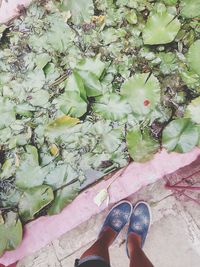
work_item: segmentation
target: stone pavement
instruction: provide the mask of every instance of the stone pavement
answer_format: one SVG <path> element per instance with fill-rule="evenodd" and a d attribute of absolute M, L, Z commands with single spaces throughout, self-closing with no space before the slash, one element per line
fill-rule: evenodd
<path fill-rule="evenodd" d="M 185 266 L 192 267 L 199 267 L 200 259 L 200 207 L 196 204 L 192 202 L 181 202 L 172 195 L 171 191 L 164 188 L 164 180 L 146 187 L 141 190 L 129 199 L 133 204 L 139 200 L 144 200 L 148 201 L 152 209 L 153 217 L 153 223 L 147 240 L 144 249 L 146 253 L 153 263 L 155 267 L 181 267 Z M 90 246 L 98 234 L 101 225 L 109 209 L 92 218 L 87 222 L 81 225 L 77 228 L 67 233 L 44 248 L 40 251 L 24 259 L 18 263 L 17 267 L 68 267 L 73 266 L 75 258 L 79 257 L 84 250 Z M 126 230 L 125 228 L 111 248 L 110 251 L 112 267 L 123 267 L 128 266 L 128 259 L 125 250 L 125 240 Z"/>

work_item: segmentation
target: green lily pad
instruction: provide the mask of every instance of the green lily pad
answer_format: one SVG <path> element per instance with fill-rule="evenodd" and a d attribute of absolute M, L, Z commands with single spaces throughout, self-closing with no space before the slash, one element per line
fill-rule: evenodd
<path fill-rule="evenodd" d="M 175 17 L 166 11 L 165 12 L 151 13 L 148 18 L 147 22 L 143 31 L 143 36 L 144 44 L 148 45 L 152 45 L 165 44 L 172 42 L 175 38 L 179 30 L 180 30 L 181 24 L 177 18 L 173 18 Z"/>
<path fill-rule="evenodd" d="M 192 44 L 189 49 L 187 57 L 189 66 L 192 70 L 200 76 L 200 62 L 199 58 L 200 52 L 200 40 L 198 40 Z"/>
<path fill-rule="evenodd" d="M 51 57 L 47 54 L 45 53 L 41 53 L 43 54 L 40 54 L 36 57 L 35 62 L 38 69 L 43 69 L 47 64 L 47 63 L 51 61 Z"/>
<path fill-rule="evenodd" d="M 113 28 L 108 28 L 101 33 L 102 39 L 104 43 L 104 45 L 108 45 L 112 43 L 115 43 L 120 37 L 117 29 Z"/>
<path fill-rule="evenodd" d="M 23 193 L 19 203 L 19 212 L 21 219 L 22 217 L 23 222 L 27 222 L 29 220 L 33 219 L 36 213 L 37 213 L 46 206 L 53 201 L 54 197 L 53 191 L 51 187 L 46 185 L 42 185 L 40 186 L 25 190 Z"/>
<path fill-rule="evenodd" d="M 80 97 L 79 93 L 71 91 L 67 92 L 63 93 L 65 94 L 60 95 L 54 103 L 56 103 L 59 108 L 64 114 L 73 116 L 74 117 L 78 117 L 78 118 L 85 114 L 87 111 L 87 103 Z"/>
<path fill-rule="evenodd" d="M 8 126 L 15 121 L 16 117 L 15 108 L 15 104 L 9 100 L 10 99 L 0 97 L 0 129 L 4 128 Z"/>
<path fill-rule="evenodd" d="M 131 113 L 131 109 L 130 106 L 124 98 L 119 95 L 115 93 L 110 93 L 112 94 L 106 94 L 101 97 L 96 98 L 96 102 L 93 106 L 93 108 L 94 112 L 95 112 L 103 117 L 103 118 L 112 120 L 116 121 L 117 120 L 121 120 L 127 117 L 128 114 Z"/>
<path fill-rule="evenodd" d="M 56 189 L 61 186 L 62 186 L 64 181 L 66 180 L 65 177 L 66 179 L 66 174 L 67 166 L 65 165 L 59 165 L 61 166 L 56 166 L 45 178 L 45 179 L 44 183 L 50 186 L 54 189 Z"/>
<path fill-rule="evenodd" d="M 165 53 L 166 52 L 162 52 L 158 54 L 159 57 L 161 61 L 160 67 L 160 71 L 165 75 L 169 75 L 170 74 L 175 73 L 175 72 L 178 68 L 177 60 L 176 58 L 176 54 L 175 54 L 171 52 Z"/>
<path fill-rule="evenodd" d="M 9 250 L 8 251 L 16 249 L 20 244 L 22 240 L 22 225 L 19 218 L 17 214 L 13 212 L 8 212 L 4 217 L 4 219 L 1 214 L 0 217 L 0 235 L 1 239 L 0 246 L 0 256 L 2 256 L 4 252 L 5 251 Z"/>
<path fill-rule="evenodd" d="M 74 126 L 79 123 L 79 119 L 73 118 L 69 116 L 65 115 L 62 116 L 56 119 L 52 122 L 46 127 L 46 136 L 47 136 L 54 139 L 54 138 L 58 137 L 63 134 L 66 133 L 67 129 L 68 129 Z"/>
<path fill-rule="evenodd" d="M 198 74 L 193 72 L 194 71 L 190 71 L 186 70 L 182 72 L 181 71 L 181 76 L 182 80 L 183 80 L 190 90 L 196 91 L 200 92 L 200 78 Z"/>
<path fill-rule="evenodd" d="M 178 118 L 180 119 L 176 119 L 169 123 L 163 131 L 162 141 L 163 143 L 163 147 L 167 149 L 169 151 L 173 151 L 181 153 L 183 153 L 187 152 L 191 150 L 197 145 L 199 138 L 198 132 L 197 128 L 191 120 L 187 118 Z"/>
<path fill-rule="evenodd" d="M 154 110 L 156 106 L 160 101 L 160 87 L 159 82 L 156 77 L 153 75 L 150 76 L 150 78 L 148 73 L 145 73 L 141 74 L 136 74 L 125 82 L 122 86 L 121 93 L 122 95 L 126 97 L 128 102 L 132 108 L 133 112 L 140 118 L 144 117 L 153 110 Z"/>
<path fill-rule="evenodd" d="M 100 60 L 100 56 L 95 57 L 97 58 L 87 58 L 83 59 L 76 65 L 76 69 L 84 71 L 86 71 L 90 72 L 94 74 L 98 77 L 98 79 L 100 78 L 105 68 L 105 63 L 104 63 Z"/>
<path fill-rule="evenodd" d="M 48 92 L 44 90 L 38 90 L 38 91 L 30 93 L 29 97 L 30 97 L 29 103 L 30 101 L 31 105 L 36 106 L 43 107 L 48 103 L 50 96 Z"/>
<path fill-rule="evenodd" d="M 186 18 L 191 18 L 200 17 L 200 1 L 198 0 L 181 0 L 180 3 L 180 5 L 181 15 Z"/>
<path fill-rule="evenodd" d="M 58 5 L 59 9 L 62 11 L 70 11 L 72 16 L 72 18 L 71 19 L 74 24 L 79 24 L 85 22 L 89 23 L 91 18 L 94 14 L 94 7 L 93 0 L 63 0 L 61 1 L 57 1 L 57 3 L 60 2 Z"/>
<path fill-rule="evenodd" d="M 74 38 L 74 33 L 70 28 L 67 23 L 65 23 L 62 19 L 54 18 L 53 14 L 51 18 L 50 16 L 50 22 L 51 26 L 49 30 L 44 37 L 47 40 L 43 41 L 44 45 L 46 41 L 46 43 L 47 47 L 43 47 L 47 49 L 49 45 L 49 47 L 54 50 L 61 53 L 61 52 L 65 52 L 69 47 Z"/>
<path fill-rule="evenodd" d="M 190 118 L 194 123 L 200 124 L 200 97 L 199 97 L 195 98 L 195 99 L 191 101 L 191 103 L 187 106 L 185 116 L 186 117 Z"/>
<path fill-rule="evenodd" d="M 158 151 L 159 147 L 159 143 L 154 139 L 151 136 L 147 129 L 146 128 L 143 132 L 143 134 L 140 129 L 133 129 L 128 132 L 126 138 L 127 145 L 129 153 L 132 159 L 137 162 L 145 162 L 153 158 L 154 154 Z"/>
<path fill-rule="evenodd" d="M 30 91 L 33 89 L 39 90 L 40 88 L 41 90 L 45 83 L 45 76 L 43 70 L 37 69 L 33 70 L 35 71 L 30 71 L 27 76 L 26 78 L 25 85 L 26 89 Z"/>
<path fill-rule="evenodd" d="M 49 209 L 48 212 L 49 215 L 52 215 L 60 213 L 64 208 L 65 207 L 74 200 L 74 199 L 78 194 L 78 193 L 80 190 L 80 182 L 78 181 L 74 183 L 65 187 L 65 188 L 58 190 L 55 195 L 55 199 L 53 203 Z"/>
<path fill-rule="evenodd" d="M 138 21 L 136 12 L 134 10 L 130 10 L 130 11 L 126 13 L 125 17 L 128 22 L 129 23 L 135 25 L 133 24 L 137 24 Z"/>
<path fill-rule="evenodd" d="M 16 173 L 16 183 L 17 187 L 22 188 L 31 188 L 37 186 L 42 185 L 43 182 L 47 171 L 46 169 L 39 166 L 38 153 L 37 149 L 34 146 L 28 145 L 26 147 L 26 153 L 23 154 L 21 159 L 20 161 L 20 165 Z"/>
<path fill-rule="evenodd" d="M 73 92 L 77 92 L 84 101 L 87 102 L 86 90 L 85 89 L 83 81 L 79 74 L 74 70 L 72 74 L 72 76 L 71 74 L 67 80 L 65 88 L 66 93 L 67 92 L 71 91 Z"/>
<path fill-rule="evenodd" d="M 83 71 L 79 70 L 78 73 L 82 79 L 83 80 L 86 91 L 87 96 L 89 97 L 93 97 L 97 96 L 102 95 L 103 91 L 102 85 L 101 84 L 98 78 L 94 73 L 86 71 Z"/>

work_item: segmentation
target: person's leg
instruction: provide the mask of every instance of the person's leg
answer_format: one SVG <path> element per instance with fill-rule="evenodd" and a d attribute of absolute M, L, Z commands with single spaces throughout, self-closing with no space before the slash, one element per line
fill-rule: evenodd
<path fill-rule="evenodd" d="M 97 240 L 90 248 L 83 253 L 80 259 L 80 260 L 75 261 L 80 265 L 75 264 L 78 266 L 82 266 L 82 263 L 88 262 L 86 264 L 90 262 L 94 259 L 95 261 L 95 256 L 97 257 L 104 262 L 104 266 L 107 265 L 109 266 L 109 248 L 110 246 L 123 228 L 129 220 L 132 213 L 133 208 L 131 203 L 125 200 L 120 202 L 111 209 L 104 222 Z M 85 265 L 88 266 L 90 265 Z"/>
<path fill-rule="evenodd" d="M 117 235 L 117 233 L 110 228 L 108 228 L 103 231 L 98 239 L 88 250 L 83 253 L 80 259 L 83 259 L 89 256 L 95 255 L 100 257 L 102 258 L 108 263 L 110 262 L 109 257 L 109 250 L 108 252 L 109 247 L 113 242 Z"/>
<path fill-rule="evenodd" d="M 147 257 L 142 249 L 141 244 L 141 237 L 138 235 L 134 233 L 130 233 L 128 237 L 128 249 L 130 257 L 130 267 L 153 267 L 153 265 Z"/>
<path fill-rule="evenodd" d="M 150 207 L 147 202 L 139 201 L 134 207 L 133 212 L 131 216 L 127 235 L 127 254 L 130 259 L 130 267 L 153 267 L 153 265 L 150 261 L 145 254 L 142 249 L 144 245 L 150 226 L 151 222 L 151 212 Z"/>

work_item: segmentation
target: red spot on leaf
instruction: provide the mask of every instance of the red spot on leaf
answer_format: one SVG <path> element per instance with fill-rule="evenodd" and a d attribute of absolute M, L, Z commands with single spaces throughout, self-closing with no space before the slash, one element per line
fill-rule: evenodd
<path fill-rule="evenodd" d="M 144 99 L 144 106 L 148 106 L 150 103 L 150 101 L 146 99 L 145 101 Z"/>

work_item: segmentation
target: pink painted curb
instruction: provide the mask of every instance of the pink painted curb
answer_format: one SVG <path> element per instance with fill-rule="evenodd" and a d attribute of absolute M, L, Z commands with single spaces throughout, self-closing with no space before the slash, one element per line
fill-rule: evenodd
<path fill-rule="evenodd" d="M 32 0 L 2 0 L 2 3 L 0 9 L 0 23 L 5 23 L 10 20 L 17 16 L 19 13 L 19 11 L 18 6 L 23 5 L 26 7 L 30 4 Z"/>
<path fill-rule="evenodd" d="M 80 224 L 90 219 L 94 215 L 99 213 L 106 208 L 106 202 L 99 208 L 94 202 L 94 198 L 99 191 L 107 186 L 115 176 L 115 174 L 112 178 L 106 181 L 103 180 L 99 183 L 83 192 L 69 205 L 59 215 L 42 217 L 34 221 L 29 223 L 25 227 L 23 243 L 15 251 L 7 252 L 0 260 L 0 262 L 6 266 L 21 259 L 26 256 L 31 254 L 37 251 L 55 239 L 76 227 Z M 146 163 L 131 163 L 122 176 L 117 179 L 111 186 L 110 191 L 110 203 L 113 204 L 123 199 L 128 197 L 137 191 L 142 187 L 151 183 L 153 183 L 165 175 L 173 172 L 193 162 L 200 154 L 200 148 L 195 148 L 194 150 L 188 153 L 184 154 L 171 153 L 169 154 L 164 150 L 155 155 L 154 159 Z"/>

